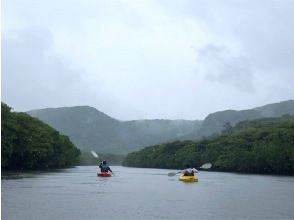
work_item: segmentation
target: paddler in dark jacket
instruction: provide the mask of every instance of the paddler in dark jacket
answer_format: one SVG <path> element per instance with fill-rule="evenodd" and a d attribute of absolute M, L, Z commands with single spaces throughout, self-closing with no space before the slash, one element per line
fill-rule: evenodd
<path fill-rule="evenodd" d="M 101 170 L 101 172 L 108 172 L 108 171 L 112 172 L 112 171 L 109 166 L 108 166 L 106 161 L 104 159 L 104 161 L 100 163 L 99 167 Z"/>

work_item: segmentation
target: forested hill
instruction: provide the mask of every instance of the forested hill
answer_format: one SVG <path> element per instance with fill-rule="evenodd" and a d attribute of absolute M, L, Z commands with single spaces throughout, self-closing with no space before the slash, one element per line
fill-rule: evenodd
<path fill-rule="evenodd" d="M 159 168 L 171 168 L 178 169 L 183 168 L 185 164 L 190 164 L 194 167 L 199 167 L 203 164 L 209 162 L 213 164 L 212 170 L 223 171 L 243 172 L 250 173 L 279 174 L 294 175 L 294 116 L 285 116 L 280 118 L 272 118 L 241 122 L 234 127 L 224 131 L 223 135 L 214 138 L 206 139 L 199 141 L 180 141 L 147 147 L 139 151 L 128 154 L 123 163 L 124 166 Z"/>
<path fill-rule="evenodd" d="M 62 133 L 70 137 L 71 139 L 80 149 L 85 151 L 94 150 L 101 153 L 112 153 L 121 154 L 128 153 L 132 151 L 137 150 L 149 145 L 165 142 L 173 138 L 178 138 L 185 135 L 196 132 L 201 124 L 201 121 L 177 120 L 144 120 L 122 121 L 117 120 L 103 113 L 92 107 L 86 106 L 78 106 L 74 107 L 52 108 L 29 111 L 30 116 L 36 117 L 48 124 Z"/>
<path fill-rule="evenodd" d="M 113 118 L 103 113 L 92 107 L 86 106 L 56 108 L 40 109 L 27 112 L 32 116 L 36 117 L 48 124 L 63 134 L 69 136 L 73 143 L 80 149 L 87 152 L 94 150 L 100 153 L 105 153 L 124 154 L 144 148 L 146 146 L 168 142 L 175 140 L 195 140 L 215 134 L 220 134 L 225 126 L 233 126 L 241 121 L 247 120 L 251 120 L 264 117 L 278 117 L 287 114 L 294 114 L 294 100 L 271 104 L 253 109 L 237 111 L 235 110 L 229 110 L 209 114 L 204 121 L 196 120 L 146 120 L 121 121 Z"/>
<path fill-rule="evenodd" d="M 198 131 L 193 134 L 191 134 L 187 137 L 181 139 L 195 139 L 193 140 L 199 139 L 203 137 L 207 137 L 215 134 L 219 134 L 223 130 L 225 125 L 228 124 L 232 126 L 236 125 L 239 122 L 247 120 L 252 120 L 260 118 L 269 117 L 280 117 L 286 114 L 294 115 L 294 100 L 285 101 L 278 103 L 270 104 L 252 109 L 236 111 L 237 110 L 229 110 L 221 111 L 209 114 L 204 120 L 201 126 Z"/>
<path fill-rule="evenodd" d="M 28 114 L 41 120 L 48 124 L 63 134 L 69 136 L 73 142 L 79 149 L 88 151 L 95 150 L 100 153 L 108 151 L 104 150 L 120 147 L 122 145 L 117 145 L 120 141 L 120 137 L 121 125 L 120 121 L 110 117 L 94 108 L 87 106 L 77 106 L 75 107 L 51 108 L 29 111 Z"/>
<path fill-rule="evenodd" d="M 70 166 L 78 162 L 78 156 L 80 155 L 80 151 L 75 147 L 67 136 L 61 135 L 56 130 L 39 120 L 25 113 L 11 112 L 11 108 L 1 102 L 1 166 L 2 170 L 11 169 L 21 170 L 30 169 L 39 169 L 37 170 L 52 168 L 61 168 Z"/>

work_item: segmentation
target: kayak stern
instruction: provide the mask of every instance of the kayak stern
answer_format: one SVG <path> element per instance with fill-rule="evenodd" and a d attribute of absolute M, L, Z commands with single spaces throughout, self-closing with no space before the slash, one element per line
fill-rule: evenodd
<path fill-rule="evenodd" d="M 97 176 L 102 177 L 111 177 L 112 175 L 112 173 L 110 172 L 97 172 Z"/>
<path fill-rule="evenodd" d="M 187 176 L 181 175 L 179 178 L 180 181 L 189 182 L 198 182 L 198 176 L 194 175 L 195 176 Z"/>

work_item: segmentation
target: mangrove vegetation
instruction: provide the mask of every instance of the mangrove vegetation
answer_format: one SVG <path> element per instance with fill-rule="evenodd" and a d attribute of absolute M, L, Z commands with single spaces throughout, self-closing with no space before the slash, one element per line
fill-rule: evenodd
<path fill-rule="evenodd" d="M 67 136 L 62 135 L 57 131 L 43 122 L 25 113 L 19 112 L 13 112 L 9 106 L 4 103 L 1 103 L 1 118 L 2 116 L 1 125 L 1 166 L 2 170 L 23 170 L 36 169 L 40 170 L 44 169 L 68 167 L 77 163 L 80 154 L 80 150 L 76 148 Z"/>
<path fill-rule="evenodd" d="M 179 169 L 189 164 L 196 168 L 209 161 L 213 166 L 211 170 L 220 171 L 228 171 L 250 173 L 273 174 L 290 175 L 294 175 L 294 117 L 286 115 L 279 118 L 267 118 L 250 121 L 244 121 L 239 123 L 234 127 L 227 123 L 224 127 L 222 134 L 216 137 L 207 138 L 199 141 L 178 141 L 158 145 L 150 146 L 138 151 L 128 154 L 123 162 L 123 165 L 134 167 L 165 168 Z"/>

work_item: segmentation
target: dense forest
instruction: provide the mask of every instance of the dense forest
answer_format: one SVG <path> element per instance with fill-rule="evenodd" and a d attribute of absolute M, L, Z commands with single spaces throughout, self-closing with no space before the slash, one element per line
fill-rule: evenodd
<path fill-rule="evenodd" d="M 48 125 L 37 119 L 32 117 L 25 113 L 12 112 L 10 107 L 3 103 L 1 103 L 1 118 L 2 116 L 1 125 L 1 166 L 2 170 L 7 170 L 11 169 L 16 170 L 41 169 L 58 168 L 67 167 L 77 163 L 79 158 L 80 152 L 72 143 L 68 137 L 63 135 Z"/>
<path fill-rule="evenodd" d="M 207 138 L 199 141 L 179 141 L 147 147 L 139 151 L 128 154 L 123 163 L 124 166 L 159 168 L 169 168 L 178 169 L 183 167 L 187 164 L 191 164 L 194 167 L 199 167 L 203 164 L 209 162 L 214 166 L 210 170 L 223 171 L 228 171 L 250 173 L 294 175 L 294 116 L 284 116 L 280 118 L 267 118 L 241 122 L 233 127 L 228 122 L 224 127 L 222 134 L 216 137 Z"/>

